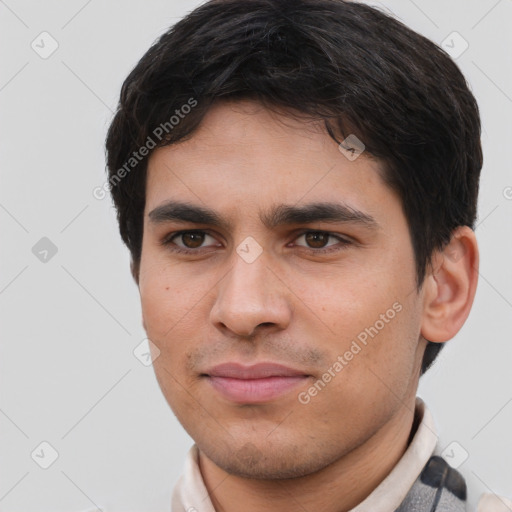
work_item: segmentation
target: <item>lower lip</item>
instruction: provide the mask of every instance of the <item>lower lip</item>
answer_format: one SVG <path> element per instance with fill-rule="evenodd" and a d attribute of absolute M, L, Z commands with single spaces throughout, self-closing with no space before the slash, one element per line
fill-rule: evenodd
<path fill-rule="evenodd" d="M 241 379 L 213 376 L 208 376 L 208 379 L 214 388 L 222 395 L 229 400 L 238 403 L 261 403 L 270 401 L 283 395 L 305 382 L 309 378 L 306 376 L 279 376 L 256 379 Z"/>

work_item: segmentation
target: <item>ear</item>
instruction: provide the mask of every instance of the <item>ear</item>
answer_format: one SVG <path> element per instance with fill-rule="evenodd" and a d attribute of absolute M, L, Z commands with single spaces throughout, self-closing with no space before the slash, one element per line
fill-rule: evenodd
<path fill-rule="evenodd" d="M 478 279 L 479 257 L 478 247 L 475 235 L 472 229 L 467 226 L 462 226 L 454 230 L 449 244 L 441 251 L 435 251 L 432 260 L 432 266 L 428 272 L 424 284 L 424 294 L 421 333 L 425 339 L 434 342 L 444 342 L 454 337 L 461 328 L 468 316 L 473 303 Z"/>

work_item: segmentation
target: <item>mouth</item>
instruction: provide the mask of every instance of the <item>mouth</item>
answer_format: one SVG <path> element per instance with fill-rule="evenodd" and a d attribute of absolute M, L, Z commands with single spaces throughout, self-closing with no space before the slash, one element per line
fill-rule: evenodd
<path fill-rule="evenodd" d="M 214 390 L 226 399 L 237 404 L 252 404 L 269 402 L 283 396 L 306 382 L 311 376 L 300 370 L 269 362 L 246 366 L 236 363 L 225 363 L 214 367 L 201 375 L 207 380 Z"/>

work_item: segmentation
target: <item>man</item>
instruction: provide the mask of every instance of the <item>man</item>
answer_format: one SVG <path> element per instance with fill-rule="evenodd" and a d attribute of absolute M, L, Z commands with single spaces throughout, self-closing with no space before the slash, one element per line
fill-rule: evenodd
<path fill-rule="evenodd" d="M 397 21 L 365 5 L 337 0 L 214 0 L 199 7 L 158 40 L 126 79 L 107 140 L 109 179 L 122 236 L 132 255 L 132 273 L 140 291 L 144 324 L 153 353 L 156 376 L 169 405 L 194 441 L 183 475 L 173 492 L 173 512 L 245 511 L 466 511 L 466 485 L 462 476 L 435 453 L 437 437 L 429 411 L 415 396 L 420 375 L 429 368 L 442 346 L 458 332 L 468 316 L 476 290 L 479 258 L 474 226 L 482 156 L 478 107 L 459 69 L 441 49 Z M 477 510 L 509 510 L 510 501 L 487 494 Z"/>

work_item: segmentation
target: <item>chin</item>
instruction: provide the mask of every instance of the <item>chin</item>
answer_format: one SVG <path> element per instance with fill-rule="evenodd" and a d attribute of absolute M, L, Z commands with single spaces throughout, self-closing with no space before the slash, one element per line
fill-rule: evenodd
<path fill-rule="evenodd" d="M 297 478 L 312 474 L 326 467 L 337 458 L 334 454 L 324 454 L 314 453 L 310 447 L 303 455 L 297 446 L 282 446 L 278 449 L 274 446 L 269 445 L 261 449 L 249 441 L 237 448 L 230 445 L 226 450 L 220 451 L 218 443 L 215 447 L 198 445 L 199 450 L 217 466 L 229 474 L 237 477 L 261 480 L 279 480 Z"/>

